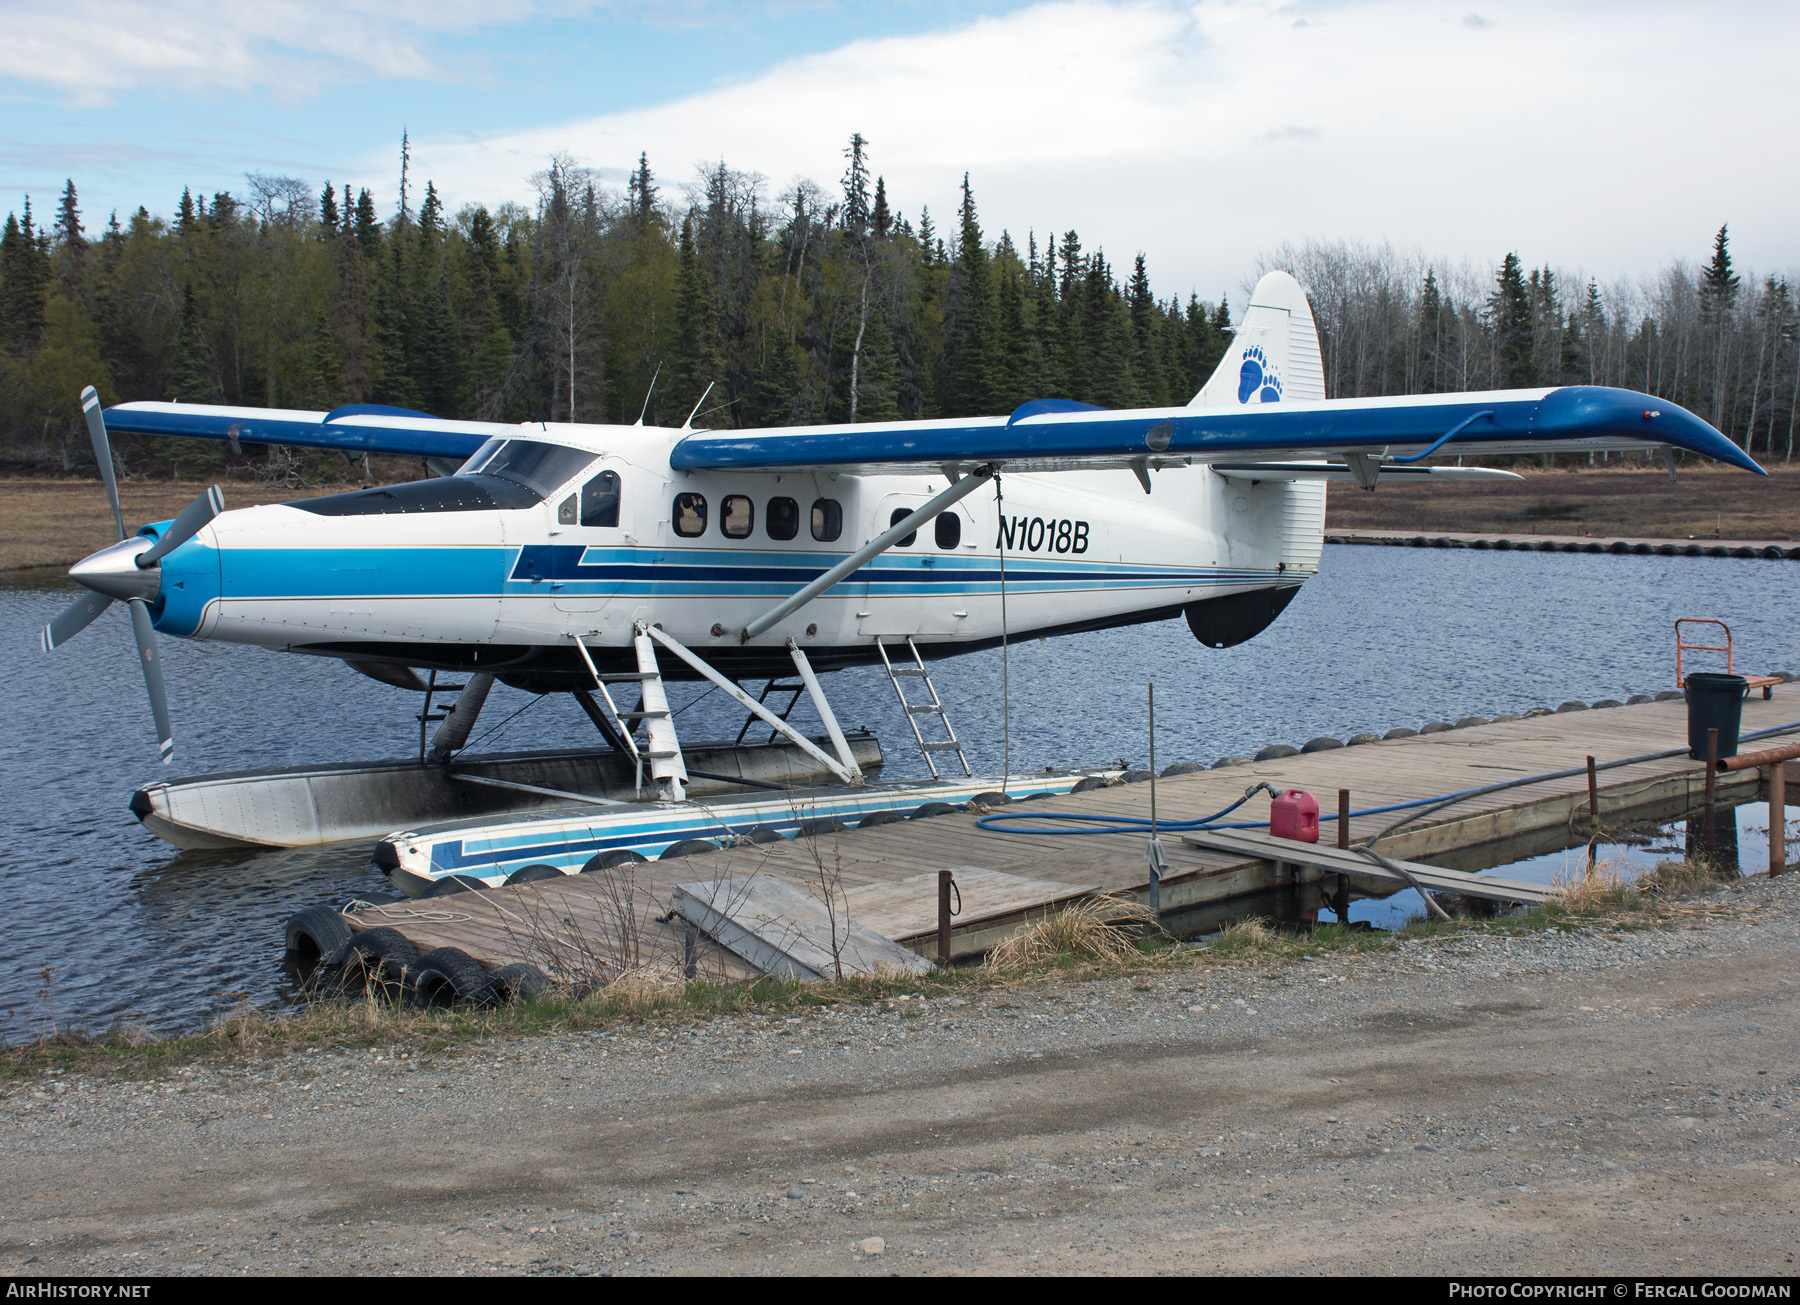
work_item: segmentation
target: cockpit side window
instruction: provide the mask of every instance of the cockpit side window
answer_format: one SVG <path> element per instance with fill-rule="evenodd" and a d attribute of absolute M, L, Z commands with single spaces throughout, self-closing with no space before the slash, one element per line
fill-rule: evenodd
<path fill-rule="evenodd" d="M 608 470 L 601 472 L 586 482 L 581 492 L 580 525 L 592 527 L 617 527 L 619 522 L 621 482 L 616 472 Z"/>
<path fill-rule="evenodd" d="M 469 475 L 477 473 L 488 459 L 492 457 L 506 441 L 498 436 L 485 441 L 458 470 L 457 475 Z"/>

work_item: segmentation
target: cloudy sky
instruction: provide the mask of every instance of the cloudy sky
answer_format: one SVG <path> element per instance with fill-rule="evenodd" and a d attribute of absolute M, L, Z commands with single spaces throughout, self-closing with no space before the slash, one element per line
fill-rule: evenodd
<path fill-rule="evenodd" d="M 1412 0 L 1055 0 L 1051 3 L 812 0 L 277 0 L 220 6 L 216 0 L 0 0 L 0 208 L 51 209 L 65 177 L 74 177 L 91 227 L 112 207 L 169 213 L 182 190 L 240 189 L 247 169 L 367 186 L 391 206 L 401 130 L 410 131 L 416 179 L 433 178 L 450 204 L 531 199 L 530 175 L 563 150 L 618 185 L 642 149 L 670 193 L 706 159 L 765 175 L 772 196 L 800 176 L 835 185 L 847 136 L 861 130 L 898 208 L 949 218 L 968 170 L 988 233 L 1076 229 L 1120 264 L 1144 251 L 1159 292 L 1237 293 L 1259 252 L 1307 236 L 1383 241 L 1487 265 L 1506 252 L 1607 278 L 1648 273 L 1673 257 L 1703 258 L 1719 223 L 1729 221 L 1740 267 L 1800 269 L 1800 188 L 1791 136 L 1800 102 L 1792 70 L 1800 6 L 1752 3 L 1416 3 Z"/>

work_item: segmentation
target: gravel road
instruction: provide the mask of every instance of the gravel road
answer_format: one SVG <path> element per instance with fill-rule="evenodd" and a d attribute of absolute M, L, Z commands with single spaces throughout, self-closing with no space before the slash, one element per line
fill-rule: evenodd
<path fill-rule="evenodd" d="M 46 1075 L 0 1088 L 0 1263 L 11 1273 L 899 1273 L 1061 1272 L 1791 1273 L 1800 1239 L 1800 1007 L 1800 875 L 1721 889 L 1675 929 L 1428 940 L 1382 956 L 1175 969 L 1153 978 L 1038 983 L 1003 992 L 484 1043 L 424 1058 L 401 1049 L 291 1053 L 136 1082 L 91 1075 Z"/>

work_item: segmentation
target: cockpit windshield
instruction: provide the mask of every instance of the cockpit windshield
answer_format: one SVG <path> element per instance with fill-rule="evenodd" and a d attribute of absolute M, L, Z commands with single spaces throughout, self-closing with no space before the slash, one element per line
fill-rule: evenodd
<path fill-rule="evenodd" d="M 593 453 L 552 443 L 520 439 L 489 440 L 459 471 L 458 476 L 476 475 L 497 477 L 531 489 L 541 502 L 595 459 Z"/>

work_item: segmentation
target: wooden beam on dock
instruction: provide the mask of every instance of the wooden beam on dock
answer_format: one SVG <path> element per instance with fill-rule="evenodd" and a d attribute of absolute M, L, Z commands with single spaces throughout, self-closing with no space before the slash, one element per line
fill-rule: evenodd
<path fill-rule="evenodd" d="M 1555 895 L 1549 886 L 1501 878 L 1488 874 L 1473 874 L 1410 862 L 1393 862 L 1406 873 L 1397 873 L 1352 849 L 1346 850 L 1271 836 L 1253 831 L 1202 831 L 1183 835 L 1183 841 L 1198 847 L 1255 857 L 1275 865 L 1296 865 L 1327 873 L 1406 884 L 1408 875 L 1424 888 L 1494 901 L 1541 905 Z"/>

